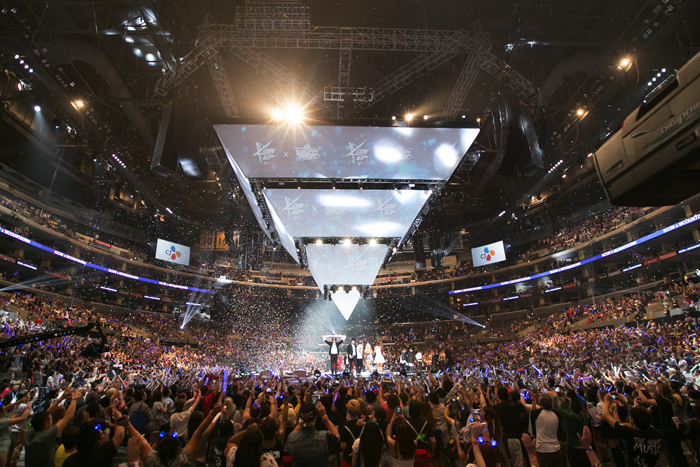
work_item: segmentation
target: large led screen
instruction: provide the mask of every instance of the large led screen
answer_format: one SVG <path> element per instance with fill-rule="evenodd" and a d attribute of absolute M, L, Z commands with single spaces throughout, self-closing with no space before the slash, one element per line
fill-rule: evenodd
<path fill-rule="evenodd" d="M 228 159 L 234 172 L 239 180 L 239 184 L 246 198 L 259 225 L 265 234 L 270 238 L 270 233 L 266 226 L 261 210 L 252 192 L 252 188 L 250 183 L 241 170 L 229 151 L 224 147 Z"/>
<path fill-rule="evenodd" d="M 502 241 L 478 247 L 472 249 L 472 256 L 473 266 L 477 267 L 504 261 L 506 260 L 504 245 Z"/>
<path fill-rule="evenodd" d="M 158 239 L 156 249 L 156 259 L 175 263 L 188 266 L 189 265 L 190 251 L 189 247 L 165 240 L 161 239 Z"/>
<path fill-rule="evenodd" d="M 294 238 L 307 237 L 403 237 L 430 196 L 431 190 L 375 190 L 265 189 L 264 194 L 278 230 L 283 230 Z M 277 225 L 280 221 L 284 226 Z"/>
<path fill-rule="evenodd" d="M 346 245 L 340 244 L 333 246 L 329 244 L 317 244 L 313 243 L 306 246 L 309 269 L 320 289 L 323 289 L 323 285 L 371 285 L 374 281 L 383 261 L 387 251 L 387 246 L 382 244 L 361 246 L 357 244 Z"/>
<path fill-rule="evenodd" d="M 448 180 L 478 134 L 480 129 L 470 128 L 363 127 L 288 125 L 213 125 L 224 147 L 233 158 L 242 172 L 248 179 L 259 178 L 340 178 L 410 180 Z"/>

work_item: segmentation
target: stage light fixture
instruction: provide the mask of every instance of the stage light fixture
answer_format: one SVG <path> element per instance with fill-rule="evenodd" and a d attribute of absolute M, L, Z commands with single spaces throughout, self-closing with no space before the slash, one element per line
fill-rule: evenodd
<path fill-rule="evenodd" d="M 391 118 L 394 122 L 396 120 L 396 116 L 392 116 Z"/>
<path fill-rule="evenodd" d="M 619 69 L 624 69 L 628 67 L 631 64 L 631 60 L 628 58 L 623 58 L 620 62 L 618 66 Z"/>
<path fill-rule="evenodd" d="M 20 58 L 19 54 L 17 54 L 13 57 L 16 59 L 19 59 Z"/>
<path fill-rule="evenodd" d="M 283 119 L 284 115 L 285 114 L 281 111 L 283 110 L 276 109 L 272 111 L 272 118 L 276 120 L 279 120 Z"/>
<path fill-rule="evenodd" d="M 72 101 L 72 105 L 76 108 L 78 109 L 83 107 L 84 106 L 84 102 L 81 100 L 74 100 L 76 101 Z"/>
<path fill-rule="evenodd" d="M 351 290 L 353 291 L 357 291 L 357 287 L 355 286 L 353 286 Z"/>
<path fill-rule="evenodd" d="M 373 246 L 377 245 L 377 240 L 375 239 L 370 239 L 369 243 L 372 247 Z"/>
<path fill-rule="evenodd" d="M 583 115 L 585 111 L 582 109 L 578 109 L 576 113 L 578 116 L 582 116 Z"/>
<path fill-rule="evenodd" d="M 39 105 L 35 105 L 34 108 L 35 111 L 37 112 L 41 111 L 41 107 Z"/>
<path fill-rule="evenodd" d="M 343 242 L 344 245 L 347 246 L 351 245 L 351 240 L 349 239 L 344 239 Z"/>
<path fill-rule="evenodd" d="M 286 109 L 286 118 L 288 123 L 297 124 L 302 122 L 303 118 L 303 114 L 301 108 L 293 106 Z"/>
<path fill-rule="evenodd" d="M 480 123 L 482 121 L 480 120 L 482 119 L 478 118 L 476 119 L 477 123 Z"/>
<path fill-rule="evenodd" d="M 411 113 L 405 115 L 405 121 L 409 122 L 413 120 L 413 114 L 409 114 Z"/>
<path fill-rule="evenodd" d="M 341 286 L 340 286 L 336 289 L 341 292 L 345 289 Z"/>
<path fill-rule="evenodd" d="M 428 115 L 424 115 L 423 118 L 425 120 L 429 119 L 428 118 Z"/>
<path fill-rule="evenodd" d="M 317 239 L 315 243 L 318 245 L 322 245 L 323 243 L 324 242 L 320 239 Z"/>

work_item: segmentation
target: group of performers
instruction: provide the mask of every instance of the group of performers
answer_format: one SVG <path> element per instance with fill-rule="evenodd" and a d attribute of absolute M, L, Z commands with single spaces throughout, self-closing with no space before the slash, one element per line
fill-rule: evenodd
<path fill-rule="evenodd" d="M 325 342 L 329 347 L 328 353 L 330 362 L 330 373 L 335 375 L 344 370 L 355 375 L 360 375 L 363 371 L 372 372 L 374 364 L 379 374 L 384 371 L 385 358 L 383 345 L 379 340 L 373 348 L 367 341 L 359 342 L 353 337 L 347 346 L 342 346 L 345 336 L 327 336 Z M 447 345 L 433 346 L 427 349 L 424 354 L 418 346 L 414 350 L 412 346 L 406 345 L 400 347 L 399 367 L 391 369 L 395 371 L 418 372 L 425 366 L 436 370 L 441 363 L 446 368 L 452 367 L 453 363 L 451 348 Z"/>
<path fill-rule="evenodd" d="M 382 343 L 378 342 L 373 348 L 368 341 L 357 343 L 356 338 L 352 338 L 349 344 L 343 348 L 341 346 L 344 341 L 340 338 L 334 336 L 324 340 L 329 347 L 330 368 L 331 374 L 338 374 L 341 366 L 355 375 L 359 375 L 365 369 L 371 372 L 371 364 L 376 365 L 376 370 L 381 373 L 385 362 Z"/>

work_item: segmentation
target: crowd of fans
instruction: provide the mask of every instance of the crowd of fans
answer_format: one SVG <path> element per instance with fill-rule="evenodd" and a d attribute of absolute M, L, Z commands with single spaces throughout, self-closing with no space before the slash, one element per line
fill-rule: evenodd
<path fill-rule="evenodd" d="M 356 337 L 383 346 L 386 374 L 372 373 L 374 366 L 358 375 L 346 359 L 342 376 L 325 375 L 328 355 L 315 355 L 300 348 L 283 317 L 268 321 L 263 309 L 235 310 L 246 317 L 231 324 L 190 320 L 186 332 L 197 340 L 199 347 L 163 345 L 160 339 L 181 331 L 173 318 L 157 314 L 111 315 L 25 294 L 7 296 L 6 310 L 21 310 L 13 320 L 4 313 L 2 339 L 97 322 L 107 331 L 106 347 L 97 352 L 91 338 L 71 336 L 9 347 L 0 352 L 0 398 L 0 464 L 14 466 L 23 457 L 25 465 L 108 466 L 125 453 L 129 463 L 150 466 L 228 465 L 362 465 L 366 466 L 441 465 L 558 465 L 584 466 L 611 459 L 617 466 L 630 465 L 655 465 L 661 452 L 670 465 L 689 465 L 683 449 L 693 454 L 700 445 L 700 410 L 693 407 L 700 399 L 700 351 L 695 344 L 700 321 L 688 314 L 661 322 L 646 320 L 643 311 L 655 301 L 693 311 L 698 297 L 698 286 L 678 283 L 655 292 L 604 300 L 594 307 L 569 308 L 542 320 L 530 315 L 518 327 L 505 330 L 510 339 L 475 345 L 463 341 L 474 329 L 464 323 L 440 322 L 426 327 L 418 323 L 390 326 L 381 340 Z M 629 326 L 571 331 L 571 324 L 589 319 L 609 319 L 635 313 Z"/>

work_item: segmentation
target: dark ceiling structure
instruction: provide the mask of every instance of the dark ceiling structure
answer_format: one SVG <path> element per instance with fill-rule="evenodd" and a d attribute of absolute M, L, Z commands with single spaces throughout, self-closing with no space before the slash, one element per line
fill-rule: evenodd
<path fill-rule="evenodd" d="M 533 212 L 556 204 L 558 197 L 582 189 L 592 204 L 598 195 L 595 172 L 586 157 L 620 127 L 625 116 L 700 49 L 700 3 L 688 0 L 476 0 L 300 1 L 280 2 L 250 1 L 55 0 L 39 2 L 0 0 L 0 61 L 4 74 L 1 161 L 43 185 L 77 200 L 122 192 L 139 201 L 124 212 L 123 202 L 101 207 L 115 210 L 125 224 L 173 213 L 190 227 L 230 229 L 255 223 L 212 129 L 212 124 L 269 117 L 273 110 L 292 103 L 303 105 L 310 120 L 362 123 L 404 118 L 408 113 L 432 121 L 481 125 L 482 131 L 426 217 L 423 227 L 482 236 L 496 229 L 510 229 Z M 149 170 L 165 105 L 187 99 L 195 148 L 194 172 L 183 166 L 165 178 Z M 499 95 L 515 94 L 531 114 L 545 169 L 531 172 L 500 170 L 505 142 Z M 40 107 L 45 129 L 25 115 Z M 37 164 L 51 169 L 39 174 Z"/>

